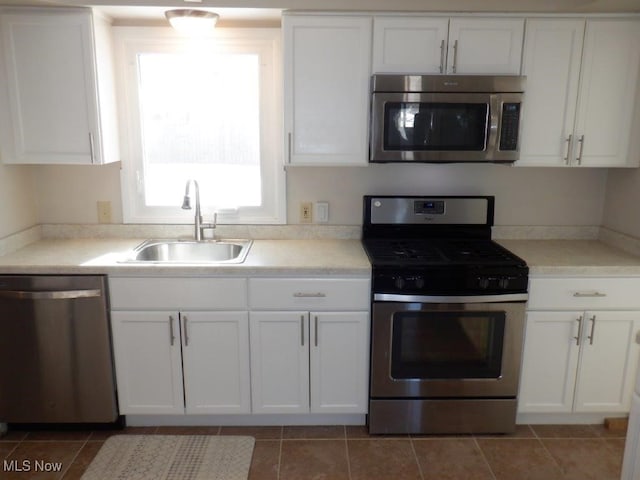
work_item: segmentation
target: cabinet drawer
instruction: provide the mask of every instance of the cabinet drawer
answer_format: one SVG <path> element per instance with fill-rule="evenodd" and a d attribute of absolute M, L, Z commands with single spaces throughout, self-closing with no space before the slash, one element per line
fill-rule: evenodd
<path fill-rule="evenodd" d="M 576 310 L 599 309 L 633 309 L 640 308 L 640 278 L 592 278 L 530 278 L 528 310 L 543 309 L 567 309 Z"/>
<path fill-rule="evenodd" d="M 111 309 L 115 310 L 130 309 L 152 309 L 156 310 L 169 309 L 187 309 L 191 310 L 208 309 L 220 310 L 227 309 L 246 309 L 247 299 L 246 278 L 170 278 L 121 277 L 109 279 Z"/>
<path fill-rule="evenodd" d="M 249 303 L 251 309 L 280 309 L 311 310 L 324 310 L 351 309 L 368 310 L 370 302 L 370 284 L 368 279 L 249 279 Z"/>

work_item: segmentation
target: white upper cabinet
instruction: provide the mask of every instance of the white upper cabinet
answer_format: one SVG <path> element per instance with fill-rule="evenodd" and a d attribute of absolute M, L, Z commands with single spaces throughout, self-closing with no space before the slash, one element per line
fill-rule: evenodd
<path fill-rule="evenodd" d="M 449 43 L 447 63 L 447 73 L 454 74 L 492 74 L 519 75 L 521 70 L 521 59 L 524 28 L 524 19 L 520 18 L 451 18 L 449 32 Z"/>
<path fill-rule="evenodd" d="M 627 153 L 632 132 L 637 133 L 632 124 L 637 94 L 640 59 L 640 20 L 589 20 L 586 27 L 580 91 L 578 100 L 573 157 L 574 161 L 583 166 L 637 166 L 638 158 L 633 159 L 630 165 Z"/>
<path fill-rule="evenodd" d="M 108 26 L 103 19 L 95 18 L 89 9 L 0 9 L 0 108 L 0 156 L 5 163 L 40 164 L 102 164 L 118 160 L 117 131 L 109 32 Z"/>
<path fill-rule="evenodd" d="M 520 18 L 463 18 L 427 17 L 374 17 L 373 58 L 373 73 L 458 74 L 512 74 L 516 75 L 520 73 L 524 20 Z"/>
<path fill-rule="evenodd" d="M 284 88 L 285 148 L 288 163 L 298 165 L 365 165 L 368 161 L 368 117 L 371 44 L 371 18 L 356 16 L 326 16 L 284 15 L 283 20 L 284 50 Z"/>
<path fill-rule="evenodd" d="M 637 20 L 593 19 L 585 20 L 563 19 L 529 19 L 527 25 L 523 61 L 523 75 L 527 76 L 523 121 L 523 135 L 520 159 L 515 165 L 553 166 L 626 167 L 637 166 L 638 160 L 628 155 L 634 123 L 634 119 L 640 61 L 640 24 Z"/>
<path fill-rule="evenodd" d="M 445 72 L 446 57 L 449 22 L 448 18 L 400 17 L 374 17 L 373 47 L 373 73 L 400 73 L 437 74 Z"/>
<path fill-rule="evenodd" d="M 528 19 L 527 24 L 523 58 L 523 75 L 527 76 L 525 104 L 522 121 L 523 129 L 521 152 L 518 165 L 525 164 L 544 166 L 561 166 L 570 164 L 570 144 L 572 139 L 578 91 L 581 57 L 585 20 L 567 19 Z"/>

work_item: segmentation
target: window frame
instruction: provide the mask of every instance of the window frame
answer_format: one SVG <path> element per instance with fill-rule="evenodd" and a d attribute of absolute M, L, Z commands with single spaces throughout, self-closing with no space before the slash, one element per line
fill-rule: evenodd
<path fill-rule="evenodd" d="M 144 191 L 141 122 L 139 111 L 137 55 L 144 52 L 157 53 L 170 53 L 183 50 L 192 42 L 199 42 L 199 47 L 225 52 L 245 52 L 258 53 L 260 60 L 260 140 L 262 205 L 258 207 L 240 207 L 236 209 L 218 209 L 218 222 L 222 224 L 286 224 L 286 191 L 285 172 L 282 163 L 282 145 L 279 140 L 282 135 L 281 37 L 279 28 L 235 28 L 215 29 L 214 33 L 205 37 L 189 38 L 181 35 L 169 27 L 143 27 L 115 26 L 113 30 L 119 106 L 121 145 L 121 191 L 124 223 L 155 223 L 188 224 L 193 222 L 193 211 L 185 211 L 180 208 L 181 197 L 176 199 L 175 207 L 146 206 L 144 202 Z M 214 214 L 213 209 L 203 206 L 202 210 L 206 220 Z"/>

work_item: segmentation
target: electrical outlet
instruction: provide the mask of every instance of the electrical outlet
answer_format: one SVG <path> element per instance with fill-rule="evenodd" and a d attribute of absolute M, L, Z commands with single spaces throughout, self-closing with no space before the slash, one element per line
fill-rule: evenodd
<path fill-rule="evenodd" d="M 313 223 L 313 206 L 312 202 L 302 202 L 300 205 L 300 223 Z"/>
<path fill-rule="evenodd" d="M 98 223 L 112 223 L 111 201 L 97 201 Z"/>

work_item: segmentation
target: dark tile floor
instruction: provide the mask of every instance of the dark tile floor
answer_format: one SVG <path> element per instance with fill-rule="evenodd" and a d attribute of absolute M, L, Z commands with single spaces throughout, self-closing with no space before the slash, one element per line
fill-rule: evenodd
<path fill-rule="evenodd" d="M 70 480 L 79 479 L 107 437 L 114 434 L 193 434 L 252 435 L 256 440 L 249 480 L 414 480 L 619 480 L 624 444 L 624 432 L 610 432 L 599 426 L 570 426 L 556 425 L 532 426 L 522 425 L 513 436 L 414 436 L 370 437 L 364 427 L 338 426 L 292 427 L 158 427 L 128 428 L 123 431 L 66 432 L 12 431 L 0 439 L 0 479 Z M 62 462 L 61 471 L 33 473 L 6 471 L 7 462 L 16 461 L 20 464 L 24 461 Z"/>

